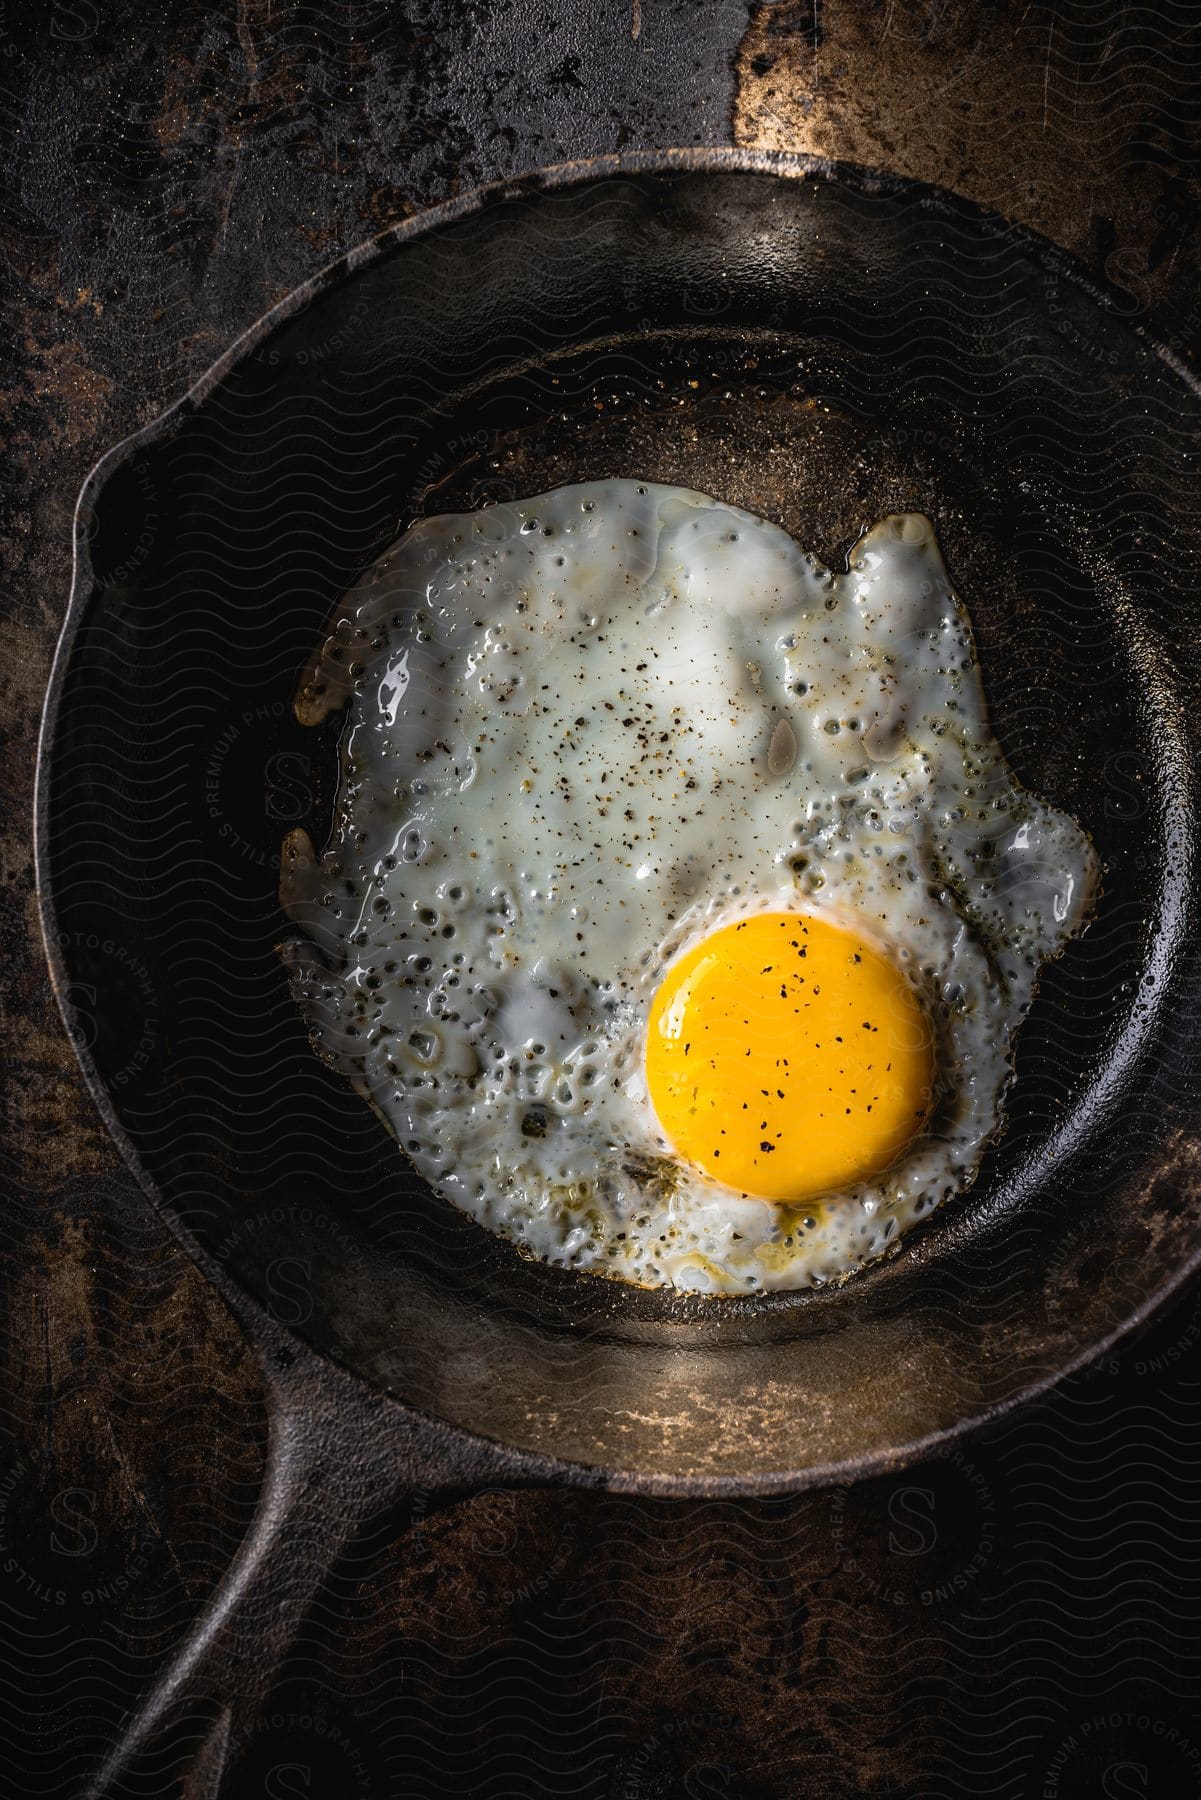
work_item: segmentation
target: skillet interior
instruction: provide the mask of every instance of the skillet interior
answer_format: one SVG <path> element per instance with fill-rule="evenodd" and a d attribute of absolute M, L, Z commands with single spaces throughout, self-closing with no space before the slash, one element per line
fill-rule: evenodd
<path fill-rule="evenodd" d="M 43 897 L 53 960 L 82 1056 L 118 1136 L 193 1245 L 313 1345 L 427 1412 L 551 1456 L 677 1486 L 738 1477 L 772 1487 L 890 1461 L 1049 1380 L 1136 1317 L 1201 1253 L 1197 1103 L 1198 972 L 1193 939 L 1196 668 L 1189 635 L 1201 496 L 1188 464 L 1198 405 L 1188 382 L 1112 316 L 1044 246 L 930 190 L 782 160 L 706 151 L 665 169 L 652 157 L 488 199 L 325 282 L 95 483 L 84 513 L 72 643 L 53 696 L 42 826 Z M 997 731 L 1022 780 L 1083 820 L 1105 858 L 1105 889 L 1094 926 L 1051 970 L 1022 1034 L 1007 1131 L 970 1197 L 907 1238 L 897 1259 L 826 1293 L 715 1303 L 644 1293 L 531 1265 L 422 1189 L 366 1106 L 311 1054 L 274 950 L 286 928 L 276 900 L 279 838 L 299 822 L 320 839 L 332 797 L 335 734 L 302 730 L 290 710 L 295 677 L 341 591 L 414 514 L 613 473 L 687 483 L 775 519 L 830 560 L 887 509 L 929 511 L 974 620 Z"/>

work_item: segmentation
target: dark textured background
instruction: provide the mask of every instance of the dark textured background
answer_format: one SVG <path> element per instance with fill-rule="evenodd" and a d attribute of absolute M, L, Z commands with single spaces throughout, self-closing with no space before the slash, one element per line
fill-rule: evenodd
<path fill-rule="evenodd" d="M 525 166 L 633 145 L 731 141 L 815 150 L 934 179 L 1051 235 L 1083 258 L 1129 313 L 1190 357 L 1201 339 L 1197 225 L 1201 34 L 1191 8 L 930 3 L 682 4 L 296 4 L 288 0 L 166 6 L 55 0 L 32 27 L 12 0 L 0 12 L 5 328 L 0 404 L 7 457 L 0 519 L 8 605 L 0 770 L 9 812 L 2 960 L 11 1077 L 0 1270 L 5 1292 L 7 1444 L 0 1476 L 0 1691 L 11 1714 L 4 1768 L 14 1793 L 73 1792 L 117 1719 L 210 1590 L 253 1512 L 264 1442 L 260 1387 L 238 1330 L 134 1192 L 87 1103 L 45 981 L 33 903 L 29 824 L 37 711 L 67 593 L 70 508 L 91 460 L 178 394 L 261 309 L 359 238 L 465 186 Z M 734 1796 L 1201 1795 L 1201 1297 L 1188 1296 L 1121 1355 L 951 1456 L 885 1482 L 759 1506 L 490 1492 L 420 1523 L 390 1520 L 330 1587 L 229 1791 L 241 1795 Z"/>

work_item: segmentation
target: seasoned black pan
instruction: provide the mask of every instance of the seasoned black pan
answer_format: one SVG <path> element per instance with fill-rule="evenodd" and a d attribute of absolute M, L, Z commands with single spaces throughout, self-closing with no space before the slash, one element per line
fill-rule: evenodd
<path fill-rule="evenodd" d="M 257 325 L 174 410 L 101 461 L 79 501 L 74 590 L 47 701 L 39 769 L 38 852 L 43 922 L 53 978 L 94 1096 L 139 1181 L 259 1345 L 273 1405 L 267 1486 L 256 1524 L 200 1629 L 133 1724 L 96 1791 L 175 1714 L 187 1717 L 212 1781 L 329 1557 L 365 1509 L 406 1485 L 444 1494 L 480 1481 L 560 1481 L 663 1494 L 765 1494 L 895 1467 L 1044 1387 L 1142 1318 L 1192 1271 L 1201 1252 L 1196 796 L 1199 724 L 1194 585 L 1201 561 L 1200 408 L 1195 383 L 1047 244 L 930 188 L 800 158 L 704 149 L 628 156 L 549 172 L 470 196 L 386 234 L 318 277 Z M 1021 1037 L 1007 1127 L 971 1194 L 906 1238 L 896 1258 L 831 1291 L 716 1301 L 636 1291 L 528 1263 L 422 1188 L 368 1108 L 310 1050 L 276 951 L 288 928 L 277 903 L 279 841 L 296 824 L 322 840 L 336 776 L 336 728 L 302 729 L 290 707 L 297 676 L 338 596 L 412 516 L 613 474 L 693 485 L 778 521 L 830 561 L 889 509 L 929 512 L 973 616 L 997 732 L 1021 779 L 1090 828 L 1106 869 L 1096 922 L 1049 971 Z"/>

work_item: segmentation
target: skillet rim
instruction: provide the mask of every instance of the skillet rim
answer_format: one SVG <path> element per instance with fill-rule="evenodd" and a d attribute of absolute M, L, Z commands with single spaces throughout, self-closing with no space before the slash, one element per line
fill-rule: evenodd
<path fill-rule="evenodd" d="M 795 181 L 818 180 L 868 195 L 918 198 L 932 211 L 1009 241 L 1070 285 L 1134 337 L 1201 401 L 1201 381 L 1170 346 L 1127 318 L 1114 299 L 1072 254 L 1041 234 L 937 185 L 844 161 L 797 152 L 725 145 L 639 149 L 553 164 L 481 185 L 390 226 L 330 261 L 254 320 L 174 402 L 97 458 L 83 481 L 72 515 L 72 584 L 50 669 L 37 739 L 33 814 L 35 891 L 40 930 L 56 1004 L 92 1101 L 121 1158 L 186 1255 L 238 1319 L 270 1385 L 263 1345 L 276 1330 L 320 1371 L 335 1372 L 364 1393 L 435 1429 L 468 1465 L 484 1451 L 528 1480 L 669 1497 L 765 1497 L 799 1492 L 890 1473 L 935 1455 L 949 1444 L 1031 1402 L 1103 1357 L 1121 1339 L 1145 1326 L 1201 1269 L 1201 1244 L 1109 1331 L 1052 1368 L 932 1433 L 824 1464 L 740 1474 L 681 1474 L 582 1462 L 531 1450 L 462 1426 L 400 1398 L 276 1322 L 227 1265 L 215 1259 L 176 1214 L 145 1167 L 86 1043 L 73 1030 L 66 995 L 71 976 L 61 946 L 50 865 L 49 790 L 60 704 L 74 645 L 97 585 L 89 551 L 88 516 L 107 483 L 144 446 L 160 443 L 278 328 L 329 290 L 397 248 L 503 201 L 564 191 L 620 176 L 741 173 Z"/>

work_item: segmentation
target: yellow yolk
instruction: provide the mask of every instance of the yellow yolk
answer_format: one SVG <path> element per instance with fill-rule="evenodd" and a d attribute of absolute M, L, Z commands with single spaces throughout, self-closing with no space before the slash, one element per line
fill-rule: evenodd
<path fill-rule="evenodd" d="M 929 1110 L 933 1072 L 932 1032 L 914 991 L 895 964 L 852 932 L 812 915 L 773 912 L 755 915 L 717 930 L 669 967 L 652 1003 L 647 1032 L 646 1071 L 650 1097 L 664 1132 L 679 1155 L 729 1187 L 772 1201 L 799 1201 L 848 1187 L 887 1169 L 921 1127 Z"/>

